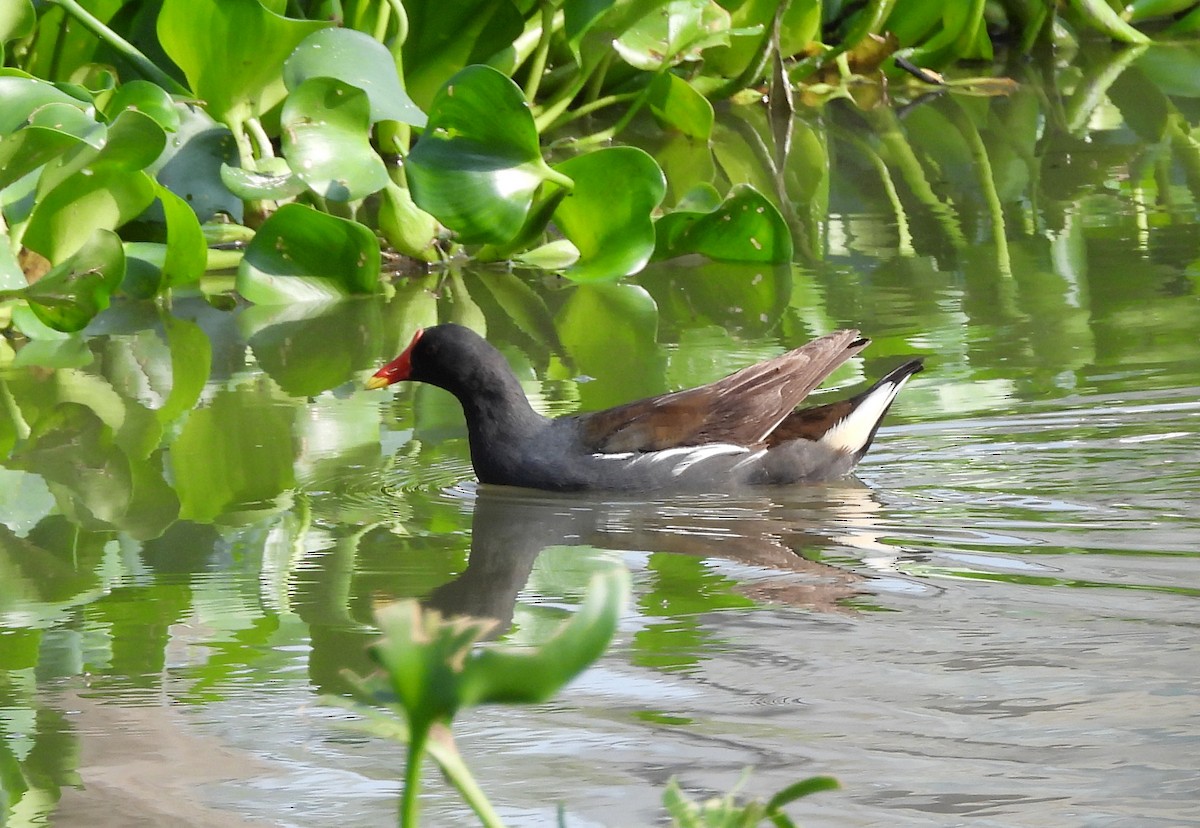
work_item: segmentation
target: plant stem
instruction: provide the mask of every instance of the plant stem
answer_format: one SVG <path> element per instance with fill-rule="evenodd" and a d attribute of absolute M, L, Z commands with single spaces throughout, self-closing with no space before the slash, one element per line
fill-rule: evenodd
<path fill-rule="evenodd" d="M 411 732 L 406 762 L 404 784 L 401 799 L 399 816 L 401 828 L 417 828 L 419 805 L 418 801 L 421 767 L 425 751 L 425 747 L 429 733 L 427 727 L 419 730 L 414 727 Z"/>
<path fill-rule="evenodd" d="M 556 11 L 554 4 L 547 0 L 541 0 L 541 30 L 538 42 L 529 71 L 526 92 L 526 100 L 532 103 L 536 98 L 545 71 L 553 29 L 553 24 Z"/>
<path fill-rule="evenodd" d="M 245 124 L 246 130 L 257 152 L 257 158 L 261 159 L 274 158 L 274 151 L 269 137 L 263 128 L 258 118 L 254 117 L 246 118 Z"/>
<path fill-rule="evenodd" d="M 639 93 L 634 92 L 609 95 L 582 105 L 564 114 L 557 120 L 552 123 L 549 128 L 559 128 L 567 124 L 584 117 L 604 107 L 635 99 Z"/>
<path fill-rule="evenodd" d="M 145 76 L 173 94 L 189 95 L 190 92 L 151 61 L 139 50 L 82 7 L 76 0 L 49 0 L 79 21 L 85 28 L 128 60 Z"/>

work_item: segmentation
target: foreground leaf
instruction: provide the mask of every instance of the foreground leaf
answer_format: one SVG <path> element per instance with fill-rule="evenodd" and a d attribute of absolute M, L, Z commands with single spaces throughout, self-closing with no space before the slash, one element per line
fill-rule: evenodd
<path fill-rule="evenodd" d="M 238 271 L 237 289 L 247 300 L 262 304 L 337 300 L 352 294 L 371 293 L 378 289 L 380 254 L 377 238 L 363 225 L 322 213 L 301 204 L 289 204 L 281 208 L 263 224 L 246 250 Z"/>
<path fill-rule="evenodd" d="M 579 282 L 609 280 L 639 272 L 649 260 L 655 248 L 655 228 L 650 216 L 665 195 L 665 179 L 656 162 L 642 150 L 630 147 L 614 147 L 595 151 L 561 162 L 554 168 L 575 181 L 575 187 L 559 204 L 554 213 L 554 222 L 579 252 L 579 260 L 563 272 L 566 277 Z M 613 187 L 613 181 L 621 181 L 621 187 Z"/>
<path fill-rule="evenodd" d="M 363 91 L 370 101 L 371 121 L 392 120 L 420 127 L 426 125 L 427 117 L 406 94 L 391 53 L 377 40 L 359 31 L 342 28 L 330 28 L 316 32 L 305 38 L 288 59 L 282 74 L 289 90 L 296 90 L 308 79 L 317 77 L 334 78 Z"/>
<path fill-rule="evenodd" d="M 94 232 L 75 254 L 58 265 L 26 290 L 24 294 L 31 308 L 41 321 L 58 331 L 71 332 L 81 330 L 102 310 L 108 307 L 111 295 L 120 284 L 124 274 L 125 258 L 121 242 L 115 233 L 102 229 Z"/>
<path fill-rule="evenodd" d="M 656 225 L 658 237 L 655 258 L 662 259 L 688 254 L 700 254 L 717 261 L 752 262 L 772 263 L 790 261 L 793 251 L 789 228 L 776 207 L 760 193 L 749 185 L 736 185 L 722 204 L 710 212 L 676 211 L 661 218 Z"/>
<path fill-rule="evenodd" d="M 370 104 L 365 92 L 333 78 L 319 77 L 306 80 L 288 96 L 281 114 L 283 152 L 293 170 L 317 195 L 337 201 L 357 201 L 383 188 L 389 180 L 383 161 L 370 144 Z"/>
<path fill-rule="evenodd" d="M 470 66 L 455 75 L 434 97 L 426 131 L 411 153 L 405 168 L 415 203 L 459 235 L 464 242 L 506 243 L 515 237 L 521 229 L 539 186 L 549 178 L 569 185 L 546 164 L 541 155 L 537 130 L 521 91 L 508 77 L 486 66 Z"/>

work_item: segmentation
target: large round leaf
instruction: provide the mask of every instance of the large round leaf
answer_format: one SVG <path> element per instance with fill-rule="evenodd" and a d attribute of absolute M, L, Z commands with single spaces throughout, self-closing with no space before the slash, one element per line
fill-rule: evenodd
<path fill-rule="evenodd" d="M 383 188 L 390 181 L 382 160 L 370 144 L 370 106 L 366 93 L 339 80 L 325 77 L 316 77 L 305 81 L 290 94 L 283 107 L 281 118 L 284 154 L 293 170 L 313 191 L 325 198 L 340 201 L 359 200 Z"/>
<path fill-rule="evenodd" d="M 422 105 L 430 101 L 448 78 L 467 65 L 481 63 L 511 47 L 524 28 L 523 12 L 510 0 L 405 0 L 404 7 L 408 17 L 408 33 L 402 46 L 406 85 L 412 98 Z"/>
<path fill-rule="evenodd" d="M 248 300 L 262 304 L 336 300 L 352 294 L 371 293 L 377 289 L 380 266 L 380 253 L 377 239 L 372 232 L 361 224 L 322 213 L 300 204 L 290 204 L 281 208 L 264 223 L 246 250 L 238 271 L 237 289 Z"/>
<path fill-rule="evenodd" d="M 426 130 L 410 155 L 406 165 L 411 192 L 417 205 L 457 233 L 463 241 L 502 244 L 514 238 L 521 229 L 538 187 L 549 178 L 561 179 L 546 164 L 541 156 L 537 130 L 521 91 L 508 77 L 486 66 L 471 66 L 459 72 L 442 88 L 433 101 Z"/>
<path fill-rule="evenodd" d="M 233 136 L 229 129 L 218 124 L 200 108 L 180 104 L 176 106 L 181 119 L 179 129 L 171 135 L 163 152 L 147 169 L 162 184 L 187 201 L 201 221 L 207 221 L 220 211 L 226 213 L 239 223 L 243 216 L 243 204 L 223 183 L 220 174 L 222 164 L 235 159 L 237 154 Z"/>
<path fill-rule="evenodd" d="M 180 114 L 170 94 L 157 84 L 144 80 L 132 80 L 121 85 L 115 90 L 105 106 L 105 114 L 111 121 L 126 109 L 134 109 L 150 117 L 166 131 L 173 132 L 179 128 L 181 120 Z"/>
<path fill-rule="evenodd" d="M 380 43 L 364 33 L 352 29 L 332 28 L 312 33 L 300 44 L 284 66 L 284 80 L 289 90 L 296 91 L 307 79 L 319 77 L 334 78 L 364 91 L 370 101 L 371 121 L 392 120 L 417 126 L 425 126 L 427 117 L 406 94 L 392 54 Z"/>
<path fill-rule="evenodd" d="M 108 307 L 111 295 L 120 284 L 124 274 L 125 259 L 121 241 L 114 233 L 100 228 L 92 234 L 74 255 L 59 264 L 25 291 L 25 296 L 34 312 L 41 321 L 58 331 L 71 332 L 81 330 L 102 310 Z"/>
<path fill-rule="evenodd" d="M 62 182 L 83 170 L 92 172 L 109 169 L 133 172 L 144 169 L 154 162 L 165 147 L 166 136 L 161 126 L 149 116 L 135 110 L 123 110 L 107 128 L 107 133 L 97 146 L 87 142 L 79 143 L 49 164 L 40 176 L 38 183 L 39 197 L 49 193 Z"/>
<path fill-rule="evenodd" d="M 657 71 L 665 65 L 673 65 L 684 60 L 698 60 L 703 49 L 717 45 L 728 45 L 731 28 L 731 15 L 713 0 L 672 0 L 662 8 L 653 8 L 611 44 L 619 56 L 632 66 L 643 71 Z"/>
<path fill-rule="evenodd" d="M 57 103 L 67 104 L 91 114 L 93 110 L 86 104 L 49 83 L 12 70 L 0 70 L 6 74 L 0 74 L 0 99 L 5 103 L 0 109 L 0 135 L 7 136 L 26 122 L 35 111 L 48 104 Z"/>
<path fill-rule="evenodd" d="M 85 169 L 64 181 L 36 205 L 30 217 L 23 241 L 27 247 L 38 252 L 54 263 L 60 263 L 81 248 L 97 229 L 115 230 L 141 213 L 153 201 L 157 191 L 154 181 L 142 170 L 129 171 L 118 168 L 107 168 L 94 172 Z"/>
<path fill-rule="evenodd" d="M 8 135 L 0 135 L 0 190 L 59 155 L 72 146 L 81 142 L 99 140 L 106 130 L 88 115 L 72 104 L 58 102 L 44 105 L 31 114 L 27 125 Z"/>
<path fill-rule="evenodd" d="M 310 34 L 332 24 L 324 21 L 303 21 L 286 18 L 267 10 L 256 0 L 164 0 L 157 24 L 159 40 L 170 58 L 182 69 L 193 92 L 205 101 L 208 112 L 220 121 L 239 121 L 268 111 L 286 96 L 280 68 L 299 43 Z"/>
<path fill-rule="evenodd" d="M 736 185 L 719 207 L 710 212 L 677 211 L 662 217 L 656 224 L 658 239 L 655 257 L 661 259 L 695 253 L 718 261 L 771 263 L 790 261 L 793 250 L 789 228 L 776 207 L 760 193 L 749 185 Z"/>
<path fill-rule="evenodd" d="M 650 215 L 665 195 L 665 179 L 656 162 L 644 151 L 631 147 L 615 147 L 595 151 L 562 162 L 554 168 L 575 181 L 575 188 L 559 204 L 554 213 L 554 222 L 579 251 L 579 260 L 565 271 L 565 275 L 575 281 L 593 281 L 614 279 L 637 272 L 648 262 L 655 248 L 655 229 Z"/>

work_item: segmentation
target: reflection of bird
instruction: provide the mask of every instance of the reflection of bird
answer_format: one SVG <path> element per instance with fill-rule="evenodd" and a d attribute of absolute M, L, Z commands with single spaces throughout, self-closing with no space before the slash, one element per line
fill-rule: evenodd
<path fill-rule="evenodd" d="M 748 367 L 708 385 L 649 398 L 602 411 L 550 419 L 534 411 L 504 357 L 481 337 L 463 326 L 445 324 L 418 331 L 406 350 L 371 377 L 367 388 L 380 388 L 401 380 L 422 381 L 448 390 L 458 398 L 466 416 L 473 467 L 481 482 L 561 491 L 594 490 L 722 489 L 739 486 L 830 480 L 847 475 L 867 450 L 886 411 L 907 379 L 923 367 L 918 359 L 900 366 L 867 390 L 846 400 L 797 411 L 796 406 L 840 364 L 870 344 L 854 330 L 842 330 L 819 338 L 798 349 Z"/>

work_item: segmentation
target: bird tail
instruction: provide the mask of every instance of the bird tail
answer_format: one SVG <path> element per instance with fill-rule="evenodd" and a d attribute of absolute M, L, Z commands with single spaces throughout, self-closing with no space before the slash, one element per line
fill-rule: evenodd
<path fill-rule="evenodd" d="M 897 395 L 909 378 L 923 369 L 923 360 L 914 359 L 896 368 L 865 391 L 840 403 L 831 404 L 828 408 L 841 407 L 840 414 L 817 440 L 822 443 L 859 458 L 868 450 L 883 419 Z"/>

